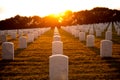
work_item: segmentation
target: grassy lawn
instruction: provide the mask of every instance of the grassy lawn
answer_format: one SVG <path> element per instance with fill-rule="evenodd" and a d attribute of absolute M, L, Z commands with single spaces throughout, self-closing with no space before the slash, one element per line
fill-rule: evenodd
<path fill-rule="evenodd" d="M 0 80 L 1 80 L 1 79 L 6 80 L 23 79 L 21 80 L 31 79 L 46 80 L 50 77 L 48 77 L 49 75 L 49 71 L 48 73 L 49 67 L 49 57 L 52 53 L 51 49 L 52 45 L 51 43 L 53 38 L 53 30 L 51 30 L 42 35 L 32 43 L 29 43 L 27 48 L 25 49 L 19 49 L 18 46 L 18 39 L 16 40 L 12 40 L 8 39 L 9 42 L 9 40 L 12 41 L 15 45 L 15 60 L 13 61 L 2 61 L 1 59 L 1 55 L 0 57 Z M 0 53 L 1 54 L 1 51 Z"/>
<path fill-rule="evenodd" d="M 113 33 L 113 57 L 111 58 L 100 58 L 100 48 L 100 41 L 103 40 L 103 36 L 102 38 L 95 38 L 95 47 L 91 48 L 86 47 L 86 43 L 84 42 L 80 42 L 78 38 L 76 38 L 70 34 L 61 29 L 59 29 L 59 30 L 64 47 L 64 55 L 67 55 L 69 58 L 69 80 L 86 80 L 93 79 L 91 80 L 97 79 L 101 80 L 102 79 L 106 80 L 111 79 L 115 79 L 113 80 L 119 79 L 120 73 L 120 37 L 116 36 L 116 33 Z M 2 61 L 1 58 L 1 45 L 0 48 L 0 80 L 20 80 L 18 79 L 25 80 L 31 79 L 38 80 L 49 80 L 49 57 L 52 53 L 52 43 L 51 43 L 53 39 L 53 30 L 49 30 L 49 31 L 45 33 L 42 35 L 32 43 L 29 43 L 27 48 L 25 49 L 18 49 L 18 39 L 16 40 L 10 40 L 10 38 L 7 40 L 13 42 L 15 45 L 15 60 L 13 61 Z"/>
<path fill-rule="evenodd" d="M 100 55 L 100 41 L 104 39 L 104 37 L 99 38 L 95 38 L 95 47 L 90 48 L 86 47 L 86 42 L 80 42 L 78 38 L 76 38 L 63 30 L 59 30 L 61 35 L 64 46 L 64 54 L 68 56 L 69 56 L 69 79 L 72 80 L 84 80 L 89 79 L 87 80 L 92 79 L 92 80 L 97 79 L 107 79 L 105 80 L 112 79 L 120 79 L 119 77 L 120 75 L 120 49 L 119 51 L 120 47 L 120 37 L 116 36 L 116 34 L 114 31 L 113 36 L 113 57 L 111 58 L 101 58 Z"/>

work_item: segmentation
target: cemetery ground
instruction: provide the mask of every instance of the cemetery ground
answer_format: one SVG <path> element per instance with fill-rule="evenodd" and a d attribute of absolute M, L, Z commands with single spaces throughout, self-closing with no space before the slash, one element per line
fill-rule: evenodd
<path fill-rule="evenodd" d="M 86 80 L 93 79 L 91 80 L 97 79 L 101 80 L 102 79 L 107 79 L 105 80 L 111 79 L 115 80 L 117 79 L 119 80 L 120 78 L 120 37 L 118 36 L 116 36 L 116 34 L 117 33 L 113 32 L 113 49 L 112 58 L 101 58 L 100 55 L 100 41 L 104 39 L 104 35 L 100 38 L 95 38 L 95 47 L 90 48 L 86 47 L 86 42 L 82 42 L 77 38 L 76 38 L 70 34 L 61 29 L 59 29 L 60 34 L 63 45 L 64 52 L 63 54 L 68 56 L 69 58 L 69 80 Z M 20 79 L 25 80 L 29 79 L 44 80 L 49 80 L 49 56 L 53 55 L 52 54 L 52 50 L 53 32 L 54 30 L 52 29 L 48 31 L 47 31 L 32 43 L 29 43 L 27 48 L 25 49 L 18 49 L 18 39 L 14 40 L 11 40 L 9 36 L 8 39 L 8 41 L 13 42 L 15 45 L 15 57 L 14 61 L 5 61 L 1 59 L 1 55 L 2 53 L 0 52 L 0 79 L 7 80 L 13 80 Z M 0 45 L 0 50 L 1 52 L 1 43 Z"/>

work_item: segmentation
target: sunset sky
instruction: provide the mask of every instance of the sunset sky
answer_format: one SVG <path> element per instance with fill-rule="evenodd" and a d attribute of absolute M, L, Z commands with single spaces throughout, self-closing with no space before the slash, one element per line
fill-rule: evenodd
<path fill-rule="evenodd" d="M 22 16 L 29 16 L 38 15 L 42 17 L 47 15 L 50 14 L 54 14 L 52 13 L 56 14 L 62 12 L 66 10 L 78 11 L 83 10 L 87 10 L 85 9 L 89 10 L 95 7 L 107 7 L 111 9 L 119 9 L 120 11 L 120 0 L 0 0 L 0 20 L 2 20 L 8 18 L 13 17 L 18 14 Z"/>

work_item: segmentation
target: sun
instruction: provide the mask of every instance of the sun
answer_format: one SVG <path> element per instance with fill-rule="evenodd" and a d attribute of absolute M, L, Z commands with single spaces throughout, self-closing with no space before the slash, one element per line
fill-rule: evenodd
<path fill-rule="evenodd" d="M 63 19 L 65 15 L 66 17 L 66 12 L 67 10 L 63 12 L 55 13 L 54 13 L 50 15 L 58 19 L 58 22 L 60 23 L 65 19 Z"/>
<path fill-rule="evenodd" d="M 71 10 L 67 10 L 63 12 L 50 14 L 49 16 L 51 16 L 57 19 L 58 22 L 61 23 L 65 21 L 71 20 L 74 16 L 73 17 L 73 12 Z M 72 17 L 69 17 L 70 16 Z"/>

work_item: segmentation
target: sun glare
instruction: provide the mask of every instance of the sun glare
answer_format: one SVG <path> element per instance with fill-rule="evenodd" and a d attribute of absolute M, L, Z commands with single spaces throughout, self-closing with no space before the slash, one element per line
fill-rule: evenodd
<path fill-rule="evenodd" d="M 63 21 L 63 17 L 67 14 L 65 13 L 69 10 L 66 10 L 66 11 L 58 13 L 54 13 L 53 16 L 57 18 L 59 23 L 61 23 Z"/>
<path fill-rule="evenodd" d="M 117 4 L 115 0 L 110 0 L 109 2 L 106 0 L 0 0 L 0 18 L 5 18 L 14 16 L 18 14 L 22 16 L 29 16 L 38 15 L 42 17 L 46 16 L 50 14 L 56 14 L 56 16 L 60 16 L 58 14 L 67 10 L 76 11 L 78 11 L 88 9 L 92 9 L 92 8 L 100 6 L 101 7 L 102 5 L 102 7 L 117 8 L 115 7 L 120 8 L 119 5 L 119 1 L 117 0 Z"/>

